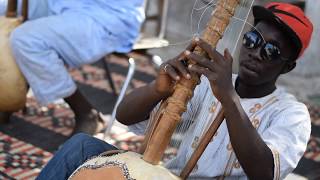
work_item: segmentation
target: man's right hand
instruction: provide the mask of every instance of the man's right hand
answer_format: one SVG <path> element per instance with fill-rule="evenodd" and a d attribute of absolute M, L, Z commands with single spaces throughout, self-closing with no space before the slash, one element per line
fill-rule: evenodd
<path fill-rule="evenodd" d="M 167 61 L 160 66 L 160 69 L 154 85 L 156 92 L 165 97 L 170 96 L 173 92 L 175 83 L 180 80 L 182 75 L 185 79 L 190 79 L 191 77 L 190 73 L 189 73 L 187 64 L 184 62 L 186 62 L 186 58 L 185 51 L 184 51 L 174 58 Z M 192 52 L 196 45 L 195 41 L 192 41 L 190 45 L 185 49 Z"/>
<path fill-rule="evenodd" d="M 149 118 L 150 113 L 157 104 L 162 100 L 168 97 L 173 93 L 173 89 L 176 82 L 183 78 L 190 79 L 190 75 L 186 65 L 182 61 L 186 59 L 185 51 L 178 56 L 162 64 L 156 80 L 150 84 L 141 87 L 130 92 L 121 102 L 118 107 L 116 116 L 118 121 L 126 125 L 134 124 L 145 120 Z M 186 51 L 187 50 L 192 52 L 196 45 L 194 41 L 187 47 Z"/>

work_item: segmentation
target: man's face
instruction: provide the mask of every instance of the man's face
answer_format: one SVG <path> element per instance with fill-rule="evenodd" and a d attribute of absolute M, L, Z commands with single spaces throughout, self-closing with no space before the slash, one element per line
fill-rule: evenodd
<path fill-rule="evenodd" d="M 292 48 L 290 48 L 290 40 L 286 39 L 284 34 L 274 25 L 264 21 L 260 21 L 255 27 L 256 29 L 264 39 L 259 46 L 253 48 L 249 48 L 244 45 L 241 46 L 239 60 L 239 79 L 244 83 L 251 85 L 258 85 L 267 83 L 275 81 L 282 72 L 283 68 L 289 63 L 281 59 L 282 58 L 290 59 L 289 58 L 292 52 Z M 271 60 L 267 60 L 261 56 L 261 52 L 263 45 L 268 42 L 278 47 L 280 51 L 280 58 L 276 58 Z"/>

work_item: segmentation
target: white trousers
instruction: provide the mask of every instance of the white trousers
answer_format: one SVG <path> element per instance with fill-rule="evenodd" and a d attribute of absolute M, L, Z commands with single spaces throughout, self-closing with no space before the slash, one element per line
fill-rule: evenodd
<path fill-rule="evenodd" d="M 31 20 L 24 23 L 13 31 L 11 35 L 11 47 L 15 58 L 19 67 L 26 78 L 36 98 L 40 104 L 45 105 L 58 99 L 67 97 L 74 93 L 76 86 L 72 78 L 67 71 L 66 66 L 73 67 L 77 67 L 81 65 L 91 63 L 100 59 L 105 55 L 114 51 L 120 46 L 116 44 L 124 39 L 119 39 L 114 35 L 104 28 L 91 17 L 76 10 L 69 9 L 61 14 L 49 16 L 44 16 L 47 14 L 45 10 L 47 5 L 44 3 L 40 3 L 41 7 L 36 7 L 31 3 L 29 9 L 33 9 L 33 17 L 30 17 Z M 6 5 L 3 0 L 0 0 L 0 11 Z M 118 21 L 113 19 L 113 24 Z M 117 29 L 116 26 L 111 28 Z M 115 19 L 118 17 L 114 16 Z"/>

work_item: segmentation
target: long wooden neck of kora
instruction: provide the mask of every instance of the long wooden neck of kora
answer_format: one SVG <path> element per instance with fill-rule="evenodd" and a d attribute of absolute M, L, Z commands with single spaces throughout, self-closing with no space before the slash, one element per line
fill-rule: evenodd
<path fill-rule="evenodd" d="M 156 127 L 152 133 L 149 137 L 143 156 L 144 160 L 152 164 L 158 164 L 160 161 L 170 141 L 172 135 L 177 125 L 181 118 L 182 113 L 185 112 L 188 102 L 191 98 L 194 90 L 196 86 L 199 82 L 199 76 L 193 73 L 191 80 L 183 79 L 176 85 L 174 92 L 171 97 L 166 100 L 164 109 L 160 109 L 160 113 L 159 119 L 155 120 Z M 228 25 L 231 18 L 234 15 L 236 7 L 239 5 L 240 0 L 219 0 L 217 4 L 213 14 L 202 36 L 202 40 L 203 39 L 214 47 L 216 47 L 217 43 L 222 37 L 225 30 Z M 200 48 L 196 46 L 194 52 L 200 55 L 206 56 L 206 53 Z M 194 62 L 190 62 L 188 63 L 194 64 Z"/>

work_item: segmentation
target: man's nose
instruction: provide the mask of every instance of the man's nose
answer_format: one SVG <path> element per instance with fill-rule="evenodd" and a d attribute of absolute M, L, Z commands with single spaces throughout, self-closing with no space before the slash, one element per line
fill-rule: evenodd
<path fill-rule="evenodd" d="M 249 57 L 254 59 L 255 60 L 261 61 L 262 59 L 260 54 L 261 48 L 262 47 L 257 47 L 259 48 L 251 49 L 249 53 Z"/>

